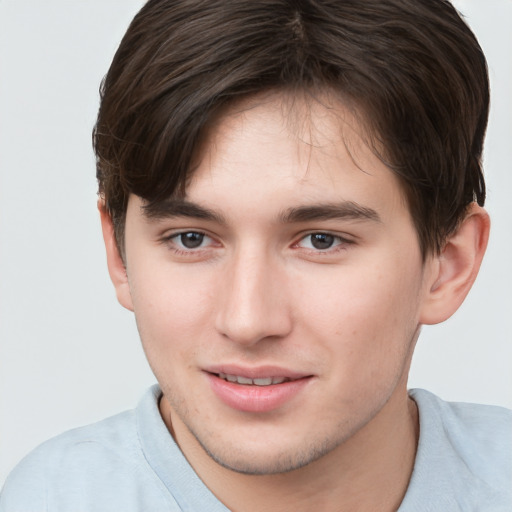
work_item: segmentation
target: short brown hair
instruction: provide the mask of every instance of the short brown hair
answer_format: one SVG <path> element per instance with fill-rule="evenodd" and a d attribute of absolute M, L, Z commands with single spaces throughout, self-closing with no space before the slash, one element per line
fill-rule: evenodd
<path fill-rule="evenodd" d="M 185 189 L 194 156 L 208 126 L 227 104 L 246 96 L 273 89 L 318 91 L 327 87 L 355 104 L 364 116 L 368 130 L 384 149 L 383 159 L 400 178 L 423 252 L 440 251 L 447 236 L 456 229 L 471 202 L 484 203 L 486 189 L 480 164 L 490 102 L 486 60 L 473 33 L 447 0 L 149 0 L 135 17 L 121 43 L 101 87 L 101 104 L 93 135 L 100 194 L 114 222 L 116 238 L 122 251 L 128 195 L 137 194 L 150 207 Z"/>

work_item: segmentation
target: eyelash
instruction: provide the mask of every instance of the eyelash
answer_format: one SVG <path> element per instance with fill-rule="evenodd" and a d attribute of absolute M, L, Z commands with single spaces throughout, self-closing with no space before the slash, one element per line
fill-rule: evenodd
<path fill-rule="evenodd" d="M 347 238 L 343 236 L 326 231 L 315 231 L 304 234 L 296 243 L 292 244 L 294 248 L 299 246 L 300 243 L 306 240 L 314 235 L 323 235 L 328 237 L 332 237 L 334 245 L 324 249 L 312 248 L 302 248 L 307 250 L 311 253 L 317 255 L 331 255 L 347 249 L 348 245 L 354 244 L 354 241 Z"/>
<path fill-rule="evenodd" d="M 301 247 L 305 250 L 314 255 L 331 255 L 347 249 L 347 246 L 354 244 L 354 241 L 340 235 L 331 233 L 327 231 L 314 231 L 303 234 L 292 246 L 293 249 L 300 249 L 300 243 L 314 235 L 322 235 L 332 237 L 336 244 L 324 249 Z M 161 242 L 167 245 L 169 249 L 173 251 L 176 255 L 185 256 L 185 257 L 195 255 L 209 249 L 210 246 L 184 249 L 178 246 L 174 240 L 184 235 L 189 234 L 199 235 L 213 241 L 214 239 L 204 231 L 196 230 L 187 230 L 173 233 L 162 238 Z M 205 241 L 203 238 L 201 244 Z"/>
<path fill-rule="evenodd" d="M 202 231 L 198 230 L 189 230 L 185 231 L 182 231 L 171 234 L 162 238 L 161 242 L 167 245 L 175 254 L 179 255 L 190 256 L 198 253 L 202 250 L 207 249 L 202 247 L 194 248 L 182 248 L 178 246 L 174 240 L 184 235 L 188 234 L 192 234 L 201 235 L 202 237 L 206 237 L 212 240 L 214 239 L 206 233 Z M 204 239 L 200 242 L 203 243 Z"/>

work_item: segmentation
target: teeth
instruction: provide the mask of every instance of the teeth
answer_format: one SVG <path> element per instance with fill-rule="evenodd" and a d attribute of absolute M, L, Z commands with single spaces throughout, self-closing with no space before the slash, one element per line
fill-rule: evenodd
<path fill-rule="evenodd" d="M 236 383 L 244 385 L 248 385 L 267 386 L 275 384 L 280 384 L 288 380 L 290 380 L 285 377 L 273 377 L 259 378 L 251 379 L 246 377 L 240 376 L 231 375 L 222 373 L 219 373 L 219 377 L 229 382 Z"/>
<path fill-rule="evenodd" d="M 266 378 L 264 378 L 254 379 L 253 381 L 255 385 L 262 386 L 267 386 L 272 384 L 272 378 L 270 377 Z"/>

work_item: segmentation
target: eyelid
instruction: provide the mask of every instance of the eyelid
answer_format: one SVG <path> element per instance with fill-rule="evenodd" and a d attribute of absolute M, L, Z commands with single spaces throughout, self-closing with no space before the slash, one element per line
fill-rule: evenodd
<path fill-rule="evenodd" d="M 335 231 L 327 229 L 313 229 L 309 230 L 299 233 L 295 238 L 297 243 L 307 237 L 312 235 L 319 234 L 327 235 L 335 237 L 340 239 L 348 243 L 354 243 L 358 237 L 347 233 L 342 233 Z"/>
<path fill-rule="evenodd" d="M 165 232 L 158 236 L 158 239 L 164 242 L 183 234 L 190 233 L 195 233 L 203 235 L 213 239 L 215 237 L 206 231 L 206 230 L 198 228 L 179 228 L 175 229 L 169 229 L 165 230 Z"/>
<path fill-rule="evenodd" d="M 223 245 L 216 236 L 203 229 L 197 228 L 182 228 L 168 231 L 158 238 L 158 242 L 169 245 L 172 250 L 177 253 L 190 254 L 208 250 L 213 248 L 217 248 Z M 356 243 L 357 236 L 332 231 L 327 229 L 317 229 L 305 231 L 297 235 L 291 246 L 294 249 L 302 249 L 313 253 L 322 254 L 326 254 L 333 253 Z M 329 235 L 336 239 L 338 243 L 326 249 L 321 249 L 302 247 L 299 244 L 308 237 L 316 234 Z M 186 233 L 197 233 L 211 240 L 206 246 L 202 246 L 195 248 L 186 248 L 177 243 L 173 240 Z"/>
<path fill-rule="evenodd" d="M 320 230 L 316 229 L 301 233 L 296 239 L 296 241 L 292 244 L 292 248 L 302 249 L 313 253 L 322 254 L 327 254 L 335 252 L 339 250 L 345 249 L 348 245 L 352 245 L 356 242 L 355 237 L 344 233 L 334 232 L 327 230 Z M 319 249 L 304 247 L 302 247 L 298 244 L 308 237 L 316 234 L 328 235 L 338 240 L 338 243 L 326 249 Z"/>
<path fill-rule="evenodd" d="M 173 244 L 173 251 L 184 253 L 191 253 L 209 249 L 211 245 L 215 245 L 211 243 L 204 247 L 193 248 L 191 249 L 185 248 L 178 244 L 173 241 L 181 235 L 188 233 L 195 233 L 201 235 L 210 240 L 220 246 L 215 237 L 202 229 L 187 229 L 178 229 L 166 232 L 165 234 L 159 237 L 158 241 L 163 244 Z"/>

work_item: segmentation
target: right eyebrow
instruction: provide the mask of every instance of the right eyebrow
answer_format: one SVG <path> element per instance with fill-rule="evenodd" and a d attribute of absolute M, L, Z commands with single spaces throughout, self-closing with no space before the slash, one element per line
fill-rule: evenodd
<path fill-rule="evenodd" d="M 212 221 L 222 224 L 226 224 L 224 217 L 219 213 L 207 208 L 183 199 L 169 199 L 156 203 L 142 206 L 143 214 L 147 219 L 156 220 L 161 220 L 179 217 Z"/>

